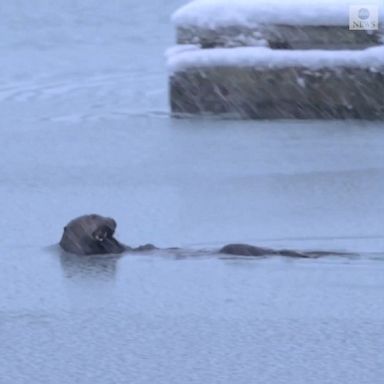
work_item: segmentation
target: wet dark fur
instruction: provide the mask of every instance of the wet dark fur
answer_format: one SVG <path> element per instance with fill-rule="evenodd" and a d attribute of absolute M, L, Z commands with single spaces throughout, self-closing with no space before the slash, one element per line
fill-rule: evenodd
<path fill-rule="evenodd" d="M 118 254 L 125 251 L 126 247 L 113 237 L 117 224 L 113 219 L 94 214 L 79 217 L 71 221 L 64 227 L 64 231 L 59 245 L 67 252 L 79 255 L 102 254 Z"/>
<path fill-rule="evenodd" d="M 219 253 L 232 255 L 251 256 L 257 256 L 274 255 L 291 257 L 304 258 L 315 258 L 323 256 L 338 255 L 349 255 L 348 253 L 320 251 L 307 251 L 303 252 L 292 250 L 282 249 L 284 250 L 276 250 L 268 248 L 258 247 L 252 245 L 244 244 L 228 244 L 220 249 Z"/>

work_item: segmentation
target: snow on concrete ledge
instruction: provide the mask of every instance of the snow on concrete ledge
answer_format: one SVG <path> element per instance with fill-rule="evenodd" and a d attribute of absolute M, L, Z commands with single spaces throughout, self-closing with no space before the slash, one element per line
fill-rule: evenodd
<path fill-rule="evenodd" d="M 349 22 L 349 9 L 350 5 L 379 5 L 380 21 L 384 23 L 384 6 L 380 0 L 314 0 L 310 1 L 306 0 L 196 0 L 189 3 L 175 12 L 172 17 L 172 21 L 178 27 L 185 26 L 193 26 L 205 28 L 215 28 L 220 26 L 239 25 L 248 26 L 263 23 L 268 23 L 284 25 L 301 25 L 326 26 L 339 25 L 348 26 Z"/>
<path fill-rule="evenodd" d="M 196 49 L 196 46 L 181 46 L 170 49 L 167 53 L 168 69 L 172 73 L 188 70 L 190 68 L 223 67 L 239 67 L 276 68 L 292 67 L 316 69 L 330 67 L 339 67 L 362 68 L 375 70 L 384 68 L 384 46 L 380 46 L 361 50 L 342 50 L 338 51 L 322 50 L 275 50 L 263 47 L 251 47 L 204 49 Z"/>

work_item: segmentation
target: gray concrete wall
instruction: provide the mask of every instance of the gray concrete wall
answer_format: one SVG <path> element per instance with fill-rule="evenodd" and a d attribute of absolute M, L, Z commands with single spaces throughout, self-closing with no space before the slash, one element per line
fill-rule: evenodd
<path fill-rule="evenodd" d="M 326 68 L 318 70 L 312 70 L 304 67 L 300 68 L 287 67 L 280 69 L 272 69 L 249 67 L 209 67 L 207 68 L 193 68 L 173 74 L 170 79 L 170 95 L 172 112 L 176 115 L 190 114 L 199 115 L 220 115 L 238 118 L 261 119 L 348 119 L 384 119 L 384 67 L 378 70 L 373 70 L 361 68 Z"/>
<path fill-rule="evenodd" d="M 253 27 L 245 26 L 235 26 L 218 27 L 214 29 L 196 27 L 192 26 L 180 27 L 177 28 L 177 44 L 197 44 L 204 48 L 250 46 L 267 46 L 276 49 L 360 49 L 384 43 L 383 39 L 384 31 L 350 31 L 347 26 L 301 26 L 279 25 L 265 25 L 261 24 Z"/>

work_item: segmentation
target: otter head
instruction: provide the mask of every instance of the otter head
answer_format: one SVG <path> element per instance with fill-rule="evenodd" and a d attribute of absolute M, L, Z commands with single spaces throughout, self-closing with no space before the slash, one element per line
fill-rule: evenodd
<path fill-rule="evenodd" d="M 125 250 L 125 246 L 119 243 L 113 236 L 117 225 L 114 219 L 94 214 L 81 216 L 73 220 L 64 228 L 64 232 L 61 240 L 60 245 L 65 251 L 82 255 L 96 254 L 121 253 Z"/>

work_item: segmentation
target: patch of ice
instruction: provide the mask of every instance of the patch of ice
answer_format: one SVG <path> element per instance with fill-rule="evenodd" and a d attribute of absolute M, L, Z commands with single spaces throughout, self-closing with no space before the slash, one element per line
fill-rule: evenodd
<path fill-rule="evenodd" d="M 175 12 L 172 17 L 173 23 L 177 26 L 193 26 L 213 28 L 218 26 L 237 25 L 252 25 L 262 23 L 270 23 L 292 25 L 348 25 L 349 21 L 349 9 L 350 5 L 375 5 L 379 6 L 380 12 L 380 17 L 384 19 L 384 8 L 379 0 L 318 0 L 315 2 L 309 2 L 306 0 L 230 0 L 196 0 L 189 3 Z"/>

